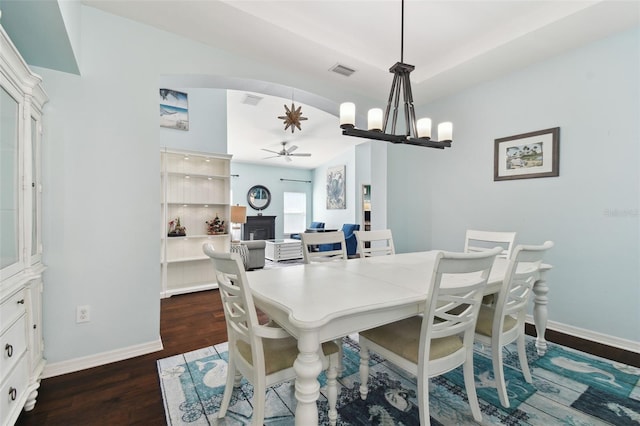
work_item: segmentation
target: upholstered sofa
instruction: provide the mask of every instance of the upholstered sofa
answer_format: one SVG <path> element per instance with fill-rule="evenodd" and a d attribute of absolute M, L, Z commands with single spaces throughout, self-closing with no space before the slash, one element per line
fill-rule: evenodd
<path fill-rule="evenodd" d="M 308 229 L 324 229 L 326 223 L 322 222 L 314 222 L 316 221 L 312 222 Z M 295 233 L 290 235 L 291 240 L 292 239 L 301 240 L 301 237 L 299 233 Z"/>
<path fill-rule="evenodd" d="M 355 231 L 359 230 L 360 226 L 359 224 L 343 224 L 342 230 L 344 234 L 347 254 L 350 257 L 356 257 L 357 247 L 357 241 L 354 232 Z M 336 244 L 324 244 L 319 246 L 319 251 L 323 251 L 340 250 L 340 244 L 338 243 Z"/>
<path fill-rule="evenodd" d="M 265 248 L 266 244 L 264 240 L 245 240 L 240 242 L 247 247 L 248 254 L 248 258 L 246 266 L 247 270 L 259 269 L 265 267 Z"/>

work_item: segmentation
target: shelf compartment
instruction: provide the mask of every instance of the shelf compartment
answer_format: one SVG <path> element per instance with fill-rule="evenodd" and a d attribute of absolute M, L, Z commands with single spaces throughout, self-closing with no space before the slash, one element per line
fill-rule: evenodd
<path fill-rule="evenodd" d="M 165 235 L 168 234 L 169 222 L 178 217 L 180 218 L 181 226 L 184 226 L 188 237 L 193 236 L 199 236 L 204 235 L 214 237 L 219 235 L 207 235 L 208 226 L 206 222 L 214 219 L 216 215 L 225 222 L 225 228 L 230 225 L 228 219 L 225 215 L 228 210 L 228 205 L 201 205 L 171 204 L 167 206 L 167 220 L 165 224 Z M 173 238 L 181 238 L 179 237 L 170 237 Z"/>
<path fill-rule="evenodd" d="M 165 290 L 165 297 L 186 292 L 199 291 L 218 287 L 215 281 L 215 272 L 213 266 L 207 259 L 188 263 L 184 262 L 171 263 L 167 265 L 167 284 Z"/>
<path fill-rule="evenodd" d="M 170 262 L 181 259 L 204 259 L 204 255 L 202 249 L 203 242 L 211 242 L 215 250 L 228 252 L 230 244 L 229 234 L 219 236 L 208 236 L 210 235 L 187 237 L 168 237 L 166 243 L 166 260 Z"/>
<path fill-rule="evenodd" d="M 180 177 L 173 175 L 167 176 L 167 193 L 166 202 L 171 203 L 200 204 L 208 204 L 214 202 L 222 204 L 229 204 L 229 199 L 228 182 L 217 180 L 200 179 Z"/>
<path fill-rule="evenodd" d="M 167 172 L 173 174 L 192 174 L 206 176 L 215 176 L 228 177 L 230 174 L 230 168 L 229 159 L 225 157 L 218 157 L 214 155 L 208 155 L 204 153 L 172 152 L 166 152 L 164 158 L 164 165 Z"/>

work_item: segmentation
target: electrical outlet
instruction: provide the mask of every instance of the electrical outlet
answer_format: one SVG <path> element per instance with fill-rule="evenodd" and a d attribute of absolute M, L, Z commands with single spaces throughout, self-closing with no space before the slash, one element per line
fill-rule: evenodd
<path fill-rule="evenodd" d="M 88 305 L 79 305 L 78 307 L 77 305 L 76 316 L 76 322 L 79 323 L 89 322 L 90 320 L 90 306 Z"/>

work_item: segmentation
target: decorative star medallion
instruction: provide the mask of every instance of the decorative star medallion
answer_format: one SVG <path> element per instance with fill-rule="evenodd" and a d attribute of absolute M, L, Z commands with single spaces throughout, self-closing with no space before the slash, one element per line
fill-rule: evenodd
<path fill-rule="evenodd" d="M 288 108 L 287 105 L 284 105 L 286 112 L 284 116 L 279 116 L 278 119 L 284 120 L 285 128 L 284 127 L 285 132 L 290 126 L 293 134 L 296 127 L 301 131 L 300 121 L 307 120 L 307 117 L 302 117 L 301 107 L 295 108 L 295 105 L 292 101 L 291 109 Z"/>

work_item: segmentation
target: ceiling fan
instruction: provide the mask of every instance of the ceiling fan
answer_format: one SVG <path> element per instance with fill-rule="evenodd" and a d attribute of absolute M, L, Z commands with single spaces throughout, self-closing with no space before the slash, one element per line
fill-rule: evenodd
<path fill-rule="evenodd" d="M 275 151 L 263 148 L 262 150 L 276 154 L 277 155 L 263 158 L 266 159 L 280 157 L 284 157 L 287 162 L 293 161 L 290 157 L 294 156 L 303 157 L 309 157 L 313 154 L 309 153 L 292 153 L 298 148 L 296 145 L 292 145 L 288 148 L 286 147 L 287 143 L 286 141 L 281 142 L 282 148 L 280 151 Z"/>

